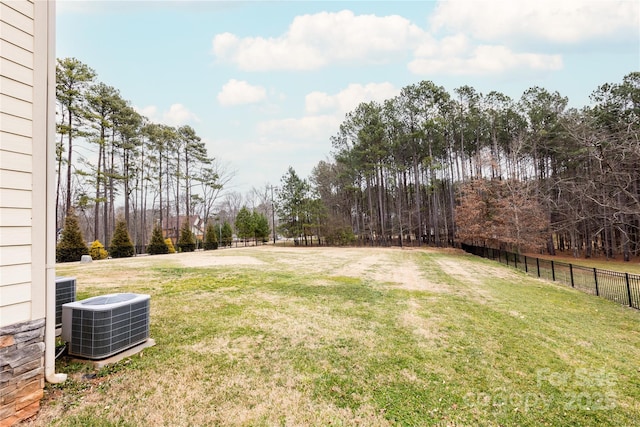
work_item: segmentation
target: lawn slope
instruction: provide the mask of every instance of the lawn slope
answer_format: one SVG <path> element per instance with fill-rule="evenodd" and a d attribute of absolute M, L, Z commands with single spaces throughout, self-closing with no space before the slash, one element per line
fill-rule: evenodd
<path fill-rule="evenodd" d="M 84 365 L 62 358 L 57 370 L 69 373 L 70 379 L 62 385 L 48 386 L 41 413 L 30 425 L 156 426 L 233 425 L 480 425 L 512 426 L 566 425 L 640 425 L 638 362 L 640 358 L 640 312 L 554 284 L 535 279 L 493 262 L 451 251 L 382 249 L 288 248 L 263 247 L 58 265 L 56 275 L 77 276 L 80 298 L 112 292 L 150 293 L 152 297 L 152 335 L 158 344 L 137 356 L 94 373 Z"/>

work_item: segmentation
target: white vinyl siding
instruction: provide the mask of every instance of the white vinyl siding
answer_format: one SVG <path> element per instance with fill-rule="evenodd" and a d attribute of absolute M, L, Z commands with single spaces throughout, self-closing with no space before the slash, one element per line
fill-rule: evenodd
<path fill-rule="evenodd" d="M 8 305 L 4 306 L 0 306 L 0 326 L 4 326 L 27 321 L 31 320 L 31 301 L 25 301 L 25 302 Z"/>
<path fill-rule="evenodd" d="M 3 227 L 2 232 L 0 235 L 0 246 L 10 246 L 8 247 L 26 246 L 30 247 L 32 237 L 31 226 L 13 226 L 11 227 Z M 4 259 L 2 263 L 4 265 Z"/>
<path fill-rule="evenodd" d="M 31 287 L 29 283 L 25 283 L 23 284 L 13 285 L 0 287 L 0 300 L 4 301 L 7 305 L 12 304 L 18 304 L 31 299 Z"/>
<path fill-rule="evenodd" d="M 16 263 L 21 262 L 25 259 L 31 257 L 31 251 L 28 245 L 23 246 L 5 247 L 0 247 L 0 259 L 2 259 L 4 265 L 11 265 Z"/>
<path fill-rule="evenodd" d="M 15 265 L 6 265 L 0 266 L 0 288 L 7 286 L 24 283 L 31 283 L 31 264 L 17 264 Z M 3 259 L 3 264 L 5 262 Z"/>
<path fill-rule="evenodd" d="M 0 159 L 0 165 L 15 165 L 14 161 L 21 161 L 15 157 L 21 154 L 27 155 L 22 160 L 23 164 L 28 164 L 29 166 L 25 169 L 14 169 L 17 170 L 26 170 L 30 172 L 32 171 L 32 162 L 31 155 L 33 152 L 31 138 L 19 135 L 2 132 L 0 132 L 0 150 L 2 150 L 2 156 Z M 4 166 L 0 166 L 1 169 Z"/>
<path fill-rule="evenodd" d="M 2 132 L 15 134 L 32 138 L 33 125 L 32 120 L 23 118 L 18 116 L 14 116 L 3 113 L 0 113 L 0 129 Z"/>
<path fill-rule="evenodd" d="M 34 47 L 33 42 L 33 33 L 32 28 L 20 28 L 16 23 L 11 21 L 11 16 L 15 16 L 13 12 L 11 12 L 7 15 L 4 14 L 4 11 L 9 8 L 4 4 L 0 4 L 0 19 L 3 25 L 0 25 L 0 39 L 26 50 L 32 52 Z"/>
<path fill-rule="evenodd" d="M 23 228 L 30 230 L 32 224 L 31 217 L 24 215 L 24 210 L 20 209 L 8 208 L 4 207 L 0 207 L 0 227 L 4 227 L 8 229 L 9 227 L 22 229 Z M 0 236 L 0 242 L 8 235 L 8 233 L 2 233 Z"/>
<path fill-rule="evenodd" d="M 0 85 L 3 94 L 10 96 L 14 98 L 24 100 L 31 103 L 33 98 L 33 86 L 19 82 L 8 78 L 4 76 L 0 75 Z"/>
<path fill-rule="evenodd" d="M 33 112 L 33 106 L 30 102 L 17 98 L 12 97 L 4 94 L 0 94 L 0 113 L 2 113 L 19 117 L 30 120 L 32 120 Z"/>
<path fill-rule="evenodd" d="M 31 179 L 31 173 L 27 172 L 15 171 L 8 168 L 6 169 L 0 169 L 0 189 L 3 182 L 11 182 L 14 189 L 19 190 L 25 190 L 30 191 L 32 190 Z"/>
<path fill-rule="evenodd" d="M 28 68 L 32 70 L 33 68 L 33 57 L 31 52 L 21 47 L 11 43 L 7 42 L 6 40 L 0 39 L 0 50 L 2 53 L 2 57 L 8 60 L 21 65 Z"/>
<path fill-rule="evenodd" d="M 40 275 L 35 269 L 34 248 L 45 244 L 44 233 L 35 232 L 34 206 L 41 194 L 36 196 L 34 187 L 43 186 L 40 182 L 34 186 L 34 170 L 46 169 L 46 163 L 32 155 L 46 149 L 46 140 L 40 137 L 46 127 L 46 117 L 40 117 L 34 101 L 35 94 L 41 90 L 46 93 L 47 66 L 39 68 L 42 61 L 38 56 L 36 35 L 41 29 L 36 27 L 36 8 L 46 8 L 46 1 L 39 4 L 29 0 L 11 0 L 0 3 L 0 250 L 0 327 L 44 316 L 44 312 L 33 313 L 34 299 L 40 307 L 44 292 L 44 282 L 36 279 Z M 38 24 L 48 28 L 46 21 Z M 42 126 L 44 130 L 38 130 L 33 126 Z"/>
<path fill-rule="evenodd" d="M 8 78 L 24 84 L 29 85 L 33 80 L 33 70 L 21 64 L 18 64 L 2 57 L 0 60 L 0 74 Z"/>
<path fill-rule="evenodd" d="M 3 22 L 29 34 L 33 36 L 34 23 L 33 14 L 33 2 L 25 0 L 16 0 L 14 1 L 5 1 L 0 4 L 0 18 Z M 33 45 L 31 45 L 31 49 L 33 49 Z"/>

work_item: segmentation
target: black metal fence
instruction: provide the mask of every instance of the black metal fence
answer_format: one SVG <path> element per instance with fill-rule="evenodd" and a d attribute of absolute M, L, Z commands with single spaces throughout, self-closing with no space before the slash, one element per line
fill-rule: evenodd
<path fill-rule="evenodd" d="M 500 262 L 541 278 L 562 283 L 587 293 L 605 298 L 640 310 L 640 275 L 580 266 L 568 263 L 528 256 L 506 251 L 484 247 L 462 244 L 461 248 L 465 251 L 472 254 Z"/>

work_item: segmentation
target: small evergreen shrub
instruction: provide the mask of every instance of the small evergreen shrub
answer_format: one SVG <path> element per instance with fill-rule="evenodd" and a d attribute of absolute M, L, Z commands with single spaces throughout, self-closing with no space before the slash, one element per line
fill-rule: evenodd
<path fill-rule="evenodd" d="M 152 233 L 151 239 L 147 247 L 147 253 L 151 255 L 160 254 L 165 254 L 169 253 L 169 248 L 167 244 L 163 238 L 162 233 L 160 226 L 155 226 Z"/>
<path fill-rule="evenodd" d="M 126 223 L 123 219 L 116 220 L 116 226 L 109 249 L 110 254 L 112 258 L 132 257 L 135 253 L 135 249 L 128 232 Z"/>
<path fill-rule="evenodd" d="M 352 244 L 355 242 L 356 238 L 351 229 L 347 227 L 342 227 L 336 229 L 329 233 L 325 237 L 326 243 L 331 246 L 347 246 Z"/>
<path fill-rule="evenodd" d="M 109 255 L 102 244 L 99 240 L 95 240 L 92 244 L 90 250 L 89 248 L 89 253 L 91 256 L 93 260 L 99 260 L 106 259 Z"/>
<path fill-rule="evenodd" d="M 179 239 L 177 243 L 178 247 L 181 252 L 194 252 L 196 244 L 194 235 L 191 231 L 188 221 L 185 221 L 181 229 Z"/>
<path fill-rule="evenodd" d="M 176 253 L 176 251 L 171 239 L 166 237 L 165 242 L 168 248 L 168 253 L 171 254 Z"/>
<path fill-rule="evenodd" d="M 82 255 L 88 255 L 89 251 L 81 232 L 76 215 L 73 211 L 69 211 L 65 219 L 65 222 L 60 242 L 56 245 L 56 262 L 67 262 L 80 261 Z"/>
<path fill-rule="evenodd" d="M 205 233 L 204 250 L 214 250 L 218 248 L 218 241 L 217 230 L 213 224 L 209 223 L 207 226 Z"/>
<path fill-rule="evenodd" d="M 225 221 L 223 224 L 222 229 L 222 238 L 220 243 L 224 246 L 229 246 L 232 244 L 233 238 L 233 231 L 230 224 L 229 223 Z"/>

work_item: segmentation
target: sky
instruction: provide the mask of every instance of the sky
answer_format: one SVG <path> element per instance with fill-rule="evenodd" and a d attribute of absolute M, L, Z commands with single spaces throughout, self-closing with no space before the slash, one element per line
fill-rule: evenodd
<path fill-rule="evenodd" d="M 331 136 L 336 135 L 346 114 L 362 102 L 383 101 L 397 95 L 403 87 L 428 79 L 453 94 L 454 89 L 468 84 L 483 94 L 496 90 L 517 101 L 528 88 L 539 86 L 569 98 L 569 106 L 579 108 L 590 105 L 589 95 L 603 83 L 619 83 L 629 72 L 640 71 L 640 2 L 633 0 L 530 0 L 366 1 L 94 1 L 58 0 L 56 6 L 56 57 L 75 57 L 96 71 L 98 80 L 119 90 L 123 98 L 153 122 L 176 126 L 191 125 L 206 144 L 209 153 L 236 175 L 228 188 L 242 193 L 269 185 L 277 185 L 290 166 L 305 179 L 319 161 L 331 159 Z"/>

